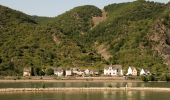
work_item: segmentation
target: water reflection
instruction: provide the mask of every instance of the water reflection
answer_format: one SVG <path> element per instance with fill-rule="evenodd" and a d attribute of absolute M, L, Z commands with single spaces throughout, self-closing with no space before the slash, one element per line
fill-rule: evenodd
<path fill-rule="evenodd" d="M 157 92 L 139 91 L 114 91 L 110 92 L 106 91 L 100 92 L 76 92 L 72 91 L 74 92 L 49 92 L 45 93 L 41 92 L 29 93 L 7 93 L 1 94 L 0 92 L 0 99 L 3 100 L 168 100 L 169 98 L 169 93 L 163 92 Z"/>
<path fill-rule="evenodd" d="M 132 91 L 126 91 L 127 100 L 132 100 Z"/>
<path fill-rule="evenodd" d="M 146 94 L 145 93 L 147 92 L 141 91 L 140 94 L 141 100 L 145 100 Z"/>
<path fill-rule="evenodd" d="M 22 82 L 24 83 L 0 83 L 0 88 L 37 88 L 42 87 L 42 84 L 45 84 L 45 87 L 125 87 L 127 83 L 128 87 L 169 87 L 170 89 L 170 84 L 165 82 L 166 83 L 154 82 L 150 82 L 146 83 L 140 82 L 128 82 L 130 83 L 122 82 L 59 82 L 53 83 L 55 82 L 50 83 L 34 82 L 26 83 Z"/>

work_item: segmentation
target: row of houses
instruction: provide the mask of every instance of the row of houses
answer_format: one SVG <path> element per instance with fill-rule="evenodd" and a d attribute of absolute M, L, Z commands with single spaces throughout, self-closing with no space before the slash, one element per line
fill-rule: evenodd
<path fill-rule="evenodd" d="M 123 75 L 132 76 L 137 76 L 138 74 L 138 72 L 136 68 L 134 67 L 129 67 L 127 71 L 125 69 L 123 72 L 123 70 L 121 65 L 108 65 L 110 66 L 106 66 L 104 69 L 104 75 L 109 76 L 125 76 Z M 150 71 L 142 68 L 140 71 L 139 75 L 150 75 L 151 74 Z M 122 73 L 124 72 L 128 72 L 126 73 Z"/>
<path fill-rule="evenodd" d="M 97 75 L 95 76 L 99 75 L 99 71 L 97 70 L 92 70 L 88 69 L 82 70 L 78 68 L 70 68 L 65 70 L 62 68 L 57 68 L 55 69 L 54 70 L 54 75 L 59 76 L 87 76 L 94 75 L 92 76 Z"/>
<path fill-rule="evenodd" d="M 106 65 L 102 71 L 97 70 L 87 69 L 83 70 L 78 68 L 72 68 L 64 69 L 60 67 L 58 68 L 54 68 L 54 75 L 58 76 L 59 77 L 64 76 L 68 77 L 69 76 L 98 76 L 102 75 L 107 76 L 122 76 L 126 75 L 133 76 L 137 76 L 138 74 L 138 72 L 136 68 L 134 67 L 129 67 L 127 71 L 122 69 L 122 65 L 107 65 L 107 67 Z M 23 72 L 23 76 L 31 76 L 31 68 L 24 68 Z M 150 73 L 150 71 L 142 68 L 140 71 L 139 75 L 149 75 Z"/>

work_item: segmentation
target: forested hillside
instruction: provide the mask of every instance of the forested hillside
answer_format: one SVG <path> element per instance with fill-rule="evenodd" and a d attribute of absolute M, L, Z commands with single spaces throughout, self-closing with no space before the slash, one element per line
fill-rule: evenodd
<path fill-rule="evenodd" d="M 53 18 L 45 18 L 34 16 L 29 16 L 17 11 L 11 9 L 6 7 L 0 6 L 0 45 L 0 75 L 12 75 L 21 74 L 23 67 L 31 67 L 40 69 L 44 69 L 50 67 L 70 67 L 74 66 L 83 67 L 91 67 L 98 66 L 102 63 L 100 56 L 91 49 L 87 49 L 82 46 L 79 42 L 77 38 L 81 37 L 81 33 L 86 33 L 93 25 L 91 20 L 93 16 L 101 16 L 101 10 L 93 6 L 84 6 L 75 8 L 57 17 Z"/>
<path fill-rule="evenodd" d="M 21 12 L 13 10 L 4 6 L 0 6 L 0 75 L 21 75 L 24 67 L 31 67 L 37 70 L 45 69 L 52 67 L 63 67 L 67 68 L 72 67 L 79 67 L 84 68 L 88 67 L 93 68 L 101 68 L 106 64 L 121 64 L 126 68 L 129 66 L 134 66 L 140 68 L 146 68 L 157 74 L 169 71 L 170 63 L 170 4 L 165 4 L 145 1 L 143 0 L 139 0 L 133 2 L 116 4 L 112 4 L 104 7 L 103 11 L 94 6 L 89 5 L 77 7 L 68 11 L 63 14 L 53 18 L 33 16 L 27 15 Z M 96 25 L 94 25 L 93 18 L 100 17 L 102 18 L 102 12 L 106 15 L 103 21 Z"/>
<path fill-rule="evenodd" d="M 130 3 L 114 4 L 106 6 L 104 9 L 107 13 L 107 20 L 96 27 L 87 34 L 87 40 L 89 43 L 89 45 L 93 45 L 98 44 L 95 46 L 105 45 L 105 47 L 110 47 L 106 50 L 113 56 L 109 58 L 109 62 L 115 64 L 121 64 L 125 66 L 127 66 L 131 65 L 140 67 L 144 68 L 148 68 L 156 72 L 161 72 L 166 69 L 166 65 L 161 56 L 153 47 L 155 46 L 153 42 L 149 39 L 152 34 L 153 27 L 157 20 L 161 19 L 162 17 L 163 19 L 162 14 L 166 8 L 167 5 L 159 3 L 140 1 L 135 1 L 137 2 Z"/>

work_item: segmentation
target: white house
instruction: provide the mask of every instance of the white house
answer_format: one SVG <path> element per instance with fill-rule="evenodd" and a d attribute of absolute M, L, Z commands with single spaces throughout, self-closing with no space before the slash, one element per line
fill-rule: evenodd
<path fill-rule="evenodd" d="M 80 76 L 84 76 L 84 71 L 80 70 L 81 71 L 78 71 L 77 75 Z"/>
<path fill-rule="evenodd" d="M 140 72 L 141 77 L 143 75 L 150 75 L 150 71 L 146 70 L 145 70 L 142 68 Z"/>
<path fill-rule="evenodd" d="M 90 70 L 89 73 L 90 75 L 94 75 L 94 70 Z"/>
<path fill-rule="evenodd" d="M 106 75 L 109 76 L 107 75 L 111 76 L 115 75 L 113 68 L 110 66 L 109 67 L 105 67 L 104 70 L 104 75 Z"/>
<path fill-rule="evenodd" d="M 31 76 L 31 67 L 29 68 L 24 68 L 23 71 L 23 75 L 24 77 L 29 76 Z"/>
<path fill-rule="evenodd" d="M 99 70 L 95 70 L 93 71 L 94 75 L 97 75 L 98 77 L 99 73 Z"/>
<path fill-rule="evenodd" d="M 111 65 L 104 68 L 104 75 L 111 76 L 122 76 L 123 75 L 122 66 L 120 65 Z"/>
<path fill-rule="evenodd" d="M 145 71 L 147 75 L 151 75 L 151 72 L 149 70 L 145 70 Z"/>
<path fill-rule="evenodd" d="M 135 67 L 130 67 L 129 66 L 128 71 L 126 75 L 138 76 L 137 75 L 137 71 Z"/>
<path fill-rule="evenodd" d="M 91 70 L 87 69 L 84 71 L 85 75 L 90 75 L 90 71 Z"/>
<path fill-rule="evenodd" d="M 72 76 L 72 70 L 70 69 L 66 69 L 65 72 L 65 76 Z"/>
<path fill-rule="evenodd" d="M 58 77 L 64 76 L 64 70 L 61 68 L 56 68 L 58 69 L 54 69 L 54 75 L 60 76 Z"/>
<path fill-rule="evenodd" d="M 142 68 L 140 72 L 140 75 L 146 75 L 146 74 L 143 68 Z"/>
<path fill-rule="evenodd" d="M 72 68 L 72 74 L 74 75 L 78 75 L 79 73 L 79 69 L 77 68 Z"/>

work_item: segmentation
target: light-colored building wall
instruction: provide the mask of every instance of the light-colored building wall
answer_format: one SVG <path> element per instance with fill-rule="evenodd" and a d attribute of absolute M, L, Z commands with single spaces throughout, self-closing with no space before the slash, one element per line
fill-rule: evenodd
<path fill-rule="evenodd" d="M 104 68 L 104 75 L 106 75 L 109 76 L 107 75 L 114 76 L 119 76 L 123 75 L 122 67 L 119 65 L 120 66 L 116 65 L 112 65 L 114 66 L 111 66 Z"/>
<path fill-rule="evenodd" d="M 130 67 L 129 66 L 128 71 L 126 75 L 138 76 L 137 75 L 137 71 L 135 67 Z"/>
<path fill-rule="evenodd" d="M 66 75 L 64 76 L 72 76 L 72 71 L 70 70 L 66 70 L 65 73 Z"/>
<path fill-rule="evenodd" d="M 60 77 L 64 75 L 63 71 L 54 71 L 54 75 L 56 75 Z"/>

